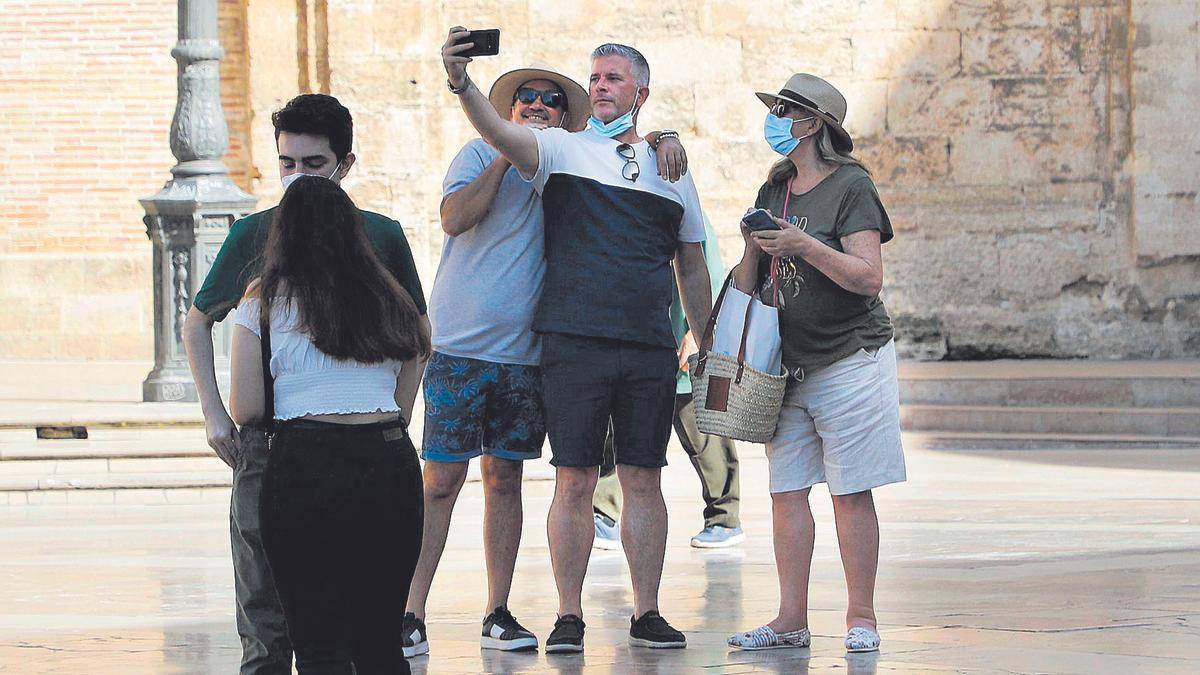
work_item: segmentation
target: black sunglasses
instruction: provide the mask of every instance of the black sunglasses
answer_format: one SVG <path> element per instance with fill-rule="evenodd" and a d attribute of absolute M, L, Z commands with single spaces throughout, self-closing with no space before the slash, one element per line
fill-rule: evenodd
<path fill-rule="evenodd" d="M 542 103 L 547 107 L 557 109 L 566 109 L 566 97 L 561 92 L 548 90 L 544 91 L 537 90 L 525 87 L 520 87 L 515 94 L 514 101 L 519 101 L 523 104 L 531 104 L 540 97 Z"/>
<path fill-rule="evenodd" d="M 640 167 L 636 160 L 636 151 L 634 147 L 626 143 L 622 143 L 615 148 L 618 155 L 626 162 L 622 169 L 622 177 L 634 183 L 640 175 Z"/>

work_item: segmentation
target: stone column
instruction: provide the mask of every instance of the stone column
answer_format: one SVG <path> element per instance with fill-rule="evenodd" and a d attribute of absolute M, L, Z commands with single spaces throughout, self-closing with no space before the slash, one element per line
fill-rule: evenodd
<path fill-rule="evenodd" d="M 178 163 L 171 171 L 172 177 L 157 194 L 139 201 L 147 213 L 144 219 L 153 248 L 155 366 L 143 383 L 143 401 L 195 401 L 196 395 L 182 341 L 183 323 L 191 303 L 233 221 L 253 211 L 257 200 L 234 184 L 222 159 L 228 145 L 228 130 L 220 98 L 219 60 L 224 54 L 218 40 L 217 0 L 178 0 L 178 41 L 171 53 L 178 63 L 177 104 L 170 131 L 170 147 Z M 228 371 L 228 340 L 215 340 L 217 371 Z"/>

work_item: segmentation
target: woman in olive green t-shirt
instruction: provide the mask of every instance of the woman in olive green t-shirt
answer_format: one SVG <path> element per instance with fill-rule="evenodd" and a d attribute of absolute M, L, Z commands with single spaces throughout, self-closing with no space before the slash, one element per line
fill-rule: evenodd
<path fill-rule="evenodd" d="M 881 246 L 893 237 L 891 225 L 866 168 L 849 154 L 854 144 L 843 128 L 846 101 L 831 84 L 811 75 L 797 74 L 776 94 L 757 94 L 770 109 L 763 132 L 768 143 L 785 158 L 773 165 L 754 205 L 769 211 L 780 229 L 752 232 L 742 223 L 745 252 L 732 277 L 736 288 L 778 305 L 784 364 L 791 375 L 775 436 L 767 445 L 781 604 L 777 617 L 764 626 L 729 637 L 729 646 L 746 649 L 809 645 L 807 589 L 815 526 L 807 498 L 813 484 L 827 482 L 832 499 L 849 600 L 845 645 L 848 651 L 877 651 L 880 642 L 873 600 L 880 537 L 871 489 L 906 479 L 900 436 L 897 379 L 892 323 L 878 295 L 883 281 Z"/>

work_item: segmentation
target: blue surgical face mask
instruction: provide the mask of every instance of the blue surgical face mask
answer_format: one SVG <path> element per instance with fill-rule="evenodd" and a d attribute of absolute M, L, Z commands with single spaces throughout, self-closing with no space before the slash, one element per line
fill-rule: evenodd
<path fill-rule="evenodd" d="M 628 112 L 607 123 L 602 121 L 594 115 L 590 117 L 588 123 L 590 127 L 598 133 L 611 139 L 616 137 L 634 127 L 634 117 L 637 107 L 637 98 L 635 94 L 634 104 Z"/>
<path fill-rule="evenodd" d="M 332 181 L 340 169 L 341 162 L 338 162 L 334 169 L 329 176 L 322 176 L 318 174 L 311 174 L 299 172 L 294 173 L 281 177 L 281 181 L 284 189 L 287 190 L 290 186 L 290 185 L 303 176 L 308 176 L 326 178 Z"/>
<path fill-rule="evenodd" d="M 815 117 L 809 117 L 795 120 L 777 116 L 768 112 L 764 125 L 764 137 L 773 150 L 782 155 L 787 156 L 799 145 L 800 141 L 816 133 L 815 131 L 799 138 L 792 136 L 792 128 L 795 123 L 813 120 Z"/>

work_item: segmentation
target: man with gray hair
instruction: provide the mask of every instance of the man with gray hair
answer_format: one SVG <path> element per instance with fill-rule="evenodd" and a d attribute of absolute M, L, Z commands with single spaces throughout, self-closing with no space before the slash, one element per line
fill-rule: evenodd
<path fill-rule="evenodd" d="M 546 652 L 577 652 L 583 649 L 584 626 L 581 594 L 594 533 L 592 501 L 610 418 L 613 427 L 617 472 L 625 503 L 621 531 L 635 597 L 628 638 L 631 645 L 655 648 L 684 648 L 687 639 L 658 613 L 658 596 L 666 542 L 667 516 L 660 480 L 673 419 L 678 347 L 668 317 L 676 282 L 689 325 L 704 326 L 711 310 L 710 280 L 702 248 L 705 232 L 698 196 L 690 174 L 675 184 L 641 166 L 656 163 L 655 151 L 636 131 L 638 112 L 649 96 L 649 68 L 644 57 L 632 47 L 608 43 L 593 51 L 589 91 L 591 111 L 587 129 L 573 134 L 561 129 L 534 130 L 503 119 L 465 73 L 469 58 L 458 55 L 471 46 L 468 30 L 455 26 L 441 49 L 449 85 L 478 133 L 510 161 L 543 198 L 547 271 L 532 328 L 543 335 L 541 360 L 547 428 L 557 473 L 555 493 L 548 518 L 548 537 L 559 598 L 558 620 L 546 644 Z"/>

